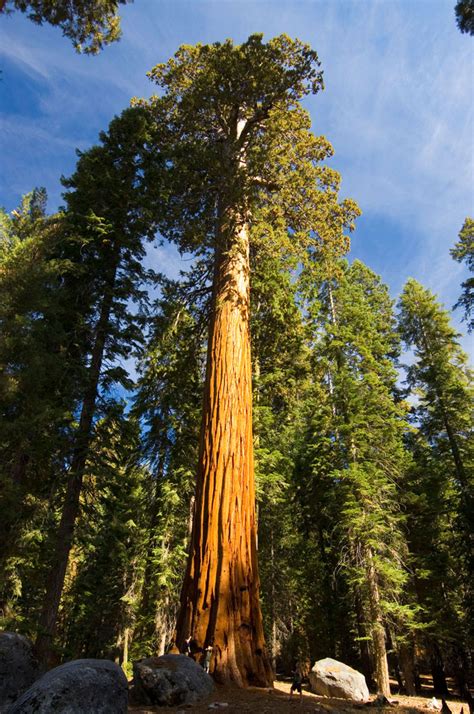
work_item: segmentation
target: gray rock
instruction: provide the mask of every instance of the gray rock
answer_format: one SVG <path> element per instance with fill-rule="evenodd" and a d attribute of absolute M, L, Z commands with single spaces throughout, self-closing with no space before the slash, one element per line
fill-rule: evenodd
<path fill-rule="evenodd" d="M 4 711 L 12 703 L 33 683 L 38 676 L 38 667 L 32 651 L 32 643 L 25 637 L 16 633 L 8 632 L 0 632 L 0 711 Z"/>
<path fill-rule="evenodd" d="M 311 688 L 315 693 L 325 696 L 332 697 L 338 697 L 358 702 L 366 702 L 369 698 L 369 692 L 364 675 L 352 668 L 336 660 L 330 658 L 326 658 L 316 662 L 309 675 L 309 679 Z"/>
<path fill-rule="evenodd" d="M 128 684 L 125 675 L 119 666 L 108 660 L 83 659 L 69 662 L 51 670 L 33 684 L 8 710 L 9 714 L 126 714 L 128 706 Z"/>
<path fill-rule="evenodd" d="M 143 703 L 172 706 L 176 706 L 196 703 L 211 694 L 214 688 L 213 680 L 192 658 L 184 655 L 167 654 L 159 657 L 151 657 L 134 663 L 134 691 L 139 690 Z"/>

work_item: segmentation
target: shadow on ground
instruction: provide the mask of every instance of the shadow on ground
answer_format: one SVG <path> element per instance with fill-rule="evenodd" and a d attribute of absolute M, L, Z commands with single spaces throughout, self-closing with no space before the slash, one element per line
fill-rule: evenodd
<path fill-rule="evenodd" d="M 216 685 L 215 693 L 199 704 L 174 707 L 130 707 L 129 712 L 136 714 L 170 714 L 180 712 L 202 714 L 214 711 L 223 714 L 269 714 L 338 714 L 393 714 L 397 713 L 414 714 L 421 712 L 436 714 L 427 707 L 430 697 L 408 697 L 396 695 L 392 697 L 392 702 L 397 702 L 393 707 L 374 707 L 352 704 L 342 699 L 321 697 L 312 693 L 305 689 L 300 703 L 298 695 L 289 696 L 290 683 L 277 680 L 273 690 L 253 688 L 243 689 Z M 453 714 L 460 714 L 463 706 L 465 714 L 469 711 L 467 705 L 448 698 L 448 704 Z M 211 706 L 218 703 L 227 704 L 227 706 Z"/>

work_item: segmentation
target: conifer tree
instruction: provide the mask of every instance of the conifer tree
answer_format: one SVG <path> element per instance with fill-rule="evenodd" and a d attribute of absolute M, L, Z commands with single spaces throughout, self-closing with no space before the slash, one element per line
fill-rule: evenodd
<path fill-rule="evenodd" d="M 451 326 L 448 314 L 437 302 L 433 294 L 411 278 L 406 284 L 400 300 L 400 330 L 405 343 L 414 349 L 416 360 L 407 370 L 407 381 L 411 388 L 419 390 L 420 402 L 416 409 L 422 431 L 429 443 L 440 451 L 447 448 L 450 455 L 455 483 L 462 505 L 465 520 L 472 532 L 474 510 L 473 506 L 472 453 L 470 435 L 471 428 L 470 413 L 472 402 L 466 356 L 459 345 L 456 333 Z"/>
<path fill-rule="evenodd" d="M 418 429 L 412 445 L 416 465 L 410 489 L 413 495 L 412 512 L 410 519 L 410 537 L 418 565 L 417 590 L 429 624 L 426 638 L 431 659 L 435 689 L 441 695 L 446 695 L 445 664 L 451 660 L 451 668 L 459 683 L 460 693 L 464 695 L 468 676 L 469 642 L 472 638 L 473 591 L 473 513 L 472 382 L 466 358 L 458 343 L 458 336 L 451 325 L 448 313 L 441 307 L 432 293 L 411 278 L 406 284 L 400 300 L 400 332 L 406 344 L 414 350 L 415 361 L 407 369 L 407 383 L 416 396 L 412 417 Z"/>
<path fill-rule="evenodd" d="M 310 120 L 299 104 L 302 97 L 323 87 L 316 53 L 301 43 L 282 36 L 264 44 L 260 35 L 253 35 L 239 47 L 229 41 L 212 45 L 183 46 L 167 64 L 157 65 L 149 74 L 164 93 L 147 102 L 163 137 L 170 182 L 170 199 L 160 228 L 165 237 L 176 241 L 181 249 L 212 257 L 213 291 L 193 532 L 178 621 L 178 644 L 190 635 L 198 652 L 212 643 L 214 655 L 210 668 L 217 678 L 243 684 L 267 685 L 273 677 L 265 650 L 259 600 L 259 582 L 257 562 L 252 430 L 252 393 L 249 330 L 249 248 L 255 239 L 274 243 L 274 249 L 295 256 L 306 253 L 315 236 L 343 242 L 342 231 L 358 211 L 352 202 L 337 203 L 338 175 L 333 171 L 321 168 L 318 163 L 332 152 L 328 142 L 309 133 Z"/>
<path fill-rule="evenodd" d="M 197 455 L 204 361 L 203 346 L 204 342 L 202 313 L 206 311 L 206 290 L 203 304 L 191 296 L 196 290 L 197 270 L 191 270 L 189 277 L 178 282 L 161 280 L 162 294 L 155 304 L 147 342 L 138 365 L 139 375 L 133 413 L 143 426 L 142 451 L 151 471 L 152 477 L 149 486 L 147 517 L 148 521 L 144 578 L 136 636 L 140 643 L 142 654 L 162 654 L 173 639 L 183 570 L 185 566 L 190 527 L 194 472 Z"/>
<path fill-rule="evenodd" d="M 65 195 L 71 239 L 65 246 L 65 255 L 87 269 L 88 278 L 82 282 L 74 281 L 74 293 L 82 326 L 81 345 L 83 360 L 81 402 L 67 473 L 67 488 L 51 564 L 47 578 L 45 595 L 35 648 L 39 660 L 45 663 L 50 653 L 80 499 L 85 466 L 92 437 L 98 397 L 101 389 L 107 389 L 116 381 L 129 388 L 130 384 L 127 372 L 116 363 L 122 358 L 127 358 L 141 339 L 140 321 L 128 305 L 133 301 L 139 305 L 146 297 L 146 283 L 151 277 L 140 262 L 145 253 L 144 240 L 154 238 L 154 222 L 150 210 L 150 198 L 158 187 L 154 170 L 160 160 L 157 155 L 151 163 L 146 149 L 149 136 L 146 115 L 139 109 L 129 109 L 111 123 L 108 133 L 100 134 L 101 144 L 80 155 L 75 174 L 63 183 L 69 190 Z"/>
<path fill-rule="evenodd" d="M 394 361 L 398 349 L 392 306 L 387 289 L 373 272 L 357 260 L 351 267 L 328 272 L 329 279 L 324 281 L 319 296 L 321 308 L 315 312 L 319 343 L 318 350 L 323 362 L 332 416 L 327 422 L 326 447 L 332 462 L 329 475 L 334 481 L 332 488 L 339 511 L 335 525 L 339 535 L 340 565 L 346 572 L 358 618 L 370 638 L 378 692 L 386 696 L 390 694 L 387 657 L 386 630 L 389 624 L 398 628 L 401 621 L 406 628 L 415 613 L 402 596 L 407 577 L 407 550 L 402 529 L 402 517 L 398 506 L 400 482 L 405 468 L 403 437 L 406 430 L 405 407 L 395 400 L 396 371 Z M 322 467 L 319 461 L 315 461 L 316 475 Z"/>
<path fill-rule="evenodd" d="M 150 475 L 146 467 L 140 463 L 139 424 L 123 415 L 123 405 L 112 402 L 106 405 L 106 416 L 98 421 L 91 446 L 92 457 L 86 462 L 82 500 L 82 513 L 77 525 L 77 534 L 67 578 L 68 583 L 64 597 L 64 607 L 59 629 L 59 635 L 66 658 L 93 657 L 115 658 L 126 670 L 132 645 L 144 574 L 144 551 L 147 523 L 146 505 Z"/>
<path fill-rule="evenodd" d="M 453 259 L 459 262 L 465 262 L 468 269 L 472 274 L 474 271 L 474 219 L 467 217 L 459 234 L 459 239 L 450 252 Z M 458 301 L 454 307 L 462 307 L 464 311 L 464 318 L 468 325 L 469 332 L 474 328 L 474 317 L 471 316 L 474 300 L 474 277 L 470 277 L 461 284 L 463 291 Z"/>
<path fill-rule="evenodd" d="M 48 218 L 45 214 L 46 195 L 44 190 L 36 190 L 24 197 L 21 207 L 10 214 L 0 214 L 0 328 L 2 336 L 0 343 L 0 401 L 1 405 L 0 476 L 0 493 L 2 517 L 0 528 L 0 592 L 1 608 L 7 627 L 10 617 L 20 616 L 13 603 L 19 604 L 22 594 L 33 587 L 25 588 L 25 573 L 40 570 L 41 551 L 45 535 L 40 525 L 54 490 L 56 468 L 68 455 L 69 435 L 80 379 L 80 364 L 67 348 L 75 339 L 71 325 L 77 322 L 75 306 L 68 291 L 60 288 L 75 269 L 70 260 L 60 256 L 65 234 L 63 217 L 59 214 Z"/>
<path fill-rule="evenodd" d="M 292 483 L 293 462 L 296 450 L 300 407 L 309 368 L 303 319 L 297 303 L 296 282 L 284 263 L 262 245 L 251 254 L 252 287 L 251 324 L 253 364 L 255 472 L 258 510 L 258 542 L 262 587 L 262 606 L 265 630 L 274 670 L 282 662 L 289 670 L 293 665 L 292 659 L 304 638 L 300 638 L 301 624 L 299 614 L 303 612 L 306 601 L 302 596 L 302 584 L 299 577 L 303 561 L 299 551 L 301 543 L 295 523 L 298 519 Z"/>

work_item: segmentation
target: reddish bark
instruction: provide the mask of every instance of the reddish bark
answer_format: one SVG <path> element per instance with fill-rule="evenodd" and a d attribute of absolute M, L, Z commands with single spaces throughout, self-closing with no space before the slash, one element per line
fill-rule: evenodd
<path fill-rule="evenodd" d="M 213 307 L 210 328 L 195 508 L 188 565 L 183 586 L 177 629 L 178 644 L 182 647 L 185 639 L 190 635 L 198 653 L 209 645 L 214 646 L 210 672 L 220 681 L 232 681 L 240 685 L 269 686 L 274 678 L 265 649 L 262 619 L 259 601 L 259 580 L 257 562 L 252 420 L 252 395 L 249 327 L 249 235 L 247 222 L 231 220 L 220 229 L 220 247 L 216 250 Z"/>

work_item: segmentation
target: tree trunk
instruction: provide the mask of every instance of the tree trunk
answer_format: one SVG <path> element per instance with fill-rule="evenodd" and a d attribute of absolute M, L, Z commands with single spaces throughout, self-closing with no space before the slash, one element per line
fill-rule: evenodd
<path fill-rule="evenodd" d="M 213 646 L 212 674 L 220 681 L 232 681 L 240 685 L 269 686 L 274 676 L 265 649 L 262 619 L 259 601 L 259 580 L 257 562 L 252 422 L 252 395 L 249 327 L 249 226 L 236 212 L 229 211 L 220 226 L 215 258 L 213 305 L 210 328 L 194 518 L 187 569 L 181 595 L 181 605 L 177 627 L 178 644 L 181 648 L 186 638 L 191 635 L 196 650 L 201 651 L 208 645 Z"/>
<path fill-rule="evenodd" d="M 274 529 L 272 524 L 270 535 L 270 542 L 271 546 L 270 550 L 271 570 L 271 611 L 272 623 L 271 646 L 271 660 L 273 671 L 276 673 L 278 648 L 277 638 L 276 603 L 275 563 L 274 540 Z"/>
<path fill-rule="evenodd" d="M 399 645 L 398 652 L 399 661 L 405 692 L 409 696 L 415 696 L 416 692 L 415 686 L 414 665 L 414 654 L 413 647 L 405 643 Z"/>
<path fill-rule="evenodd" d="M 369 594 L 369 600 L 371 619 L 371 631 L 376 673 L 377 693 L 389 698 L 391 693 L 390 688 L 388 667 L 385 638 L 385 632 L 380 604 L 380 597 L 378 588 L 377 577 L 373 560 L 373 555 L 370 547 L 366 554 L 366 570 Z"/>
<path fill-rule="evenodd" d="M 437 643 L 433 642 L 432 649 L 430 658 L 434 695 L 440 698 L 445 698 L 449 695 L 444 668 L 444 664 L 440 649 Z"/>
<path fill-rule="evenodd" d="M 362 672 L 366 679 L 368 686 L 371 690 L 375 683 L 374 676 L 373 658 L 371 656 L 369 642 L 366 638 L 367 632 L 366 618 L 364 614 L 363 599 L 359 587 L 355 587 L 355 608 L 359 649 L 361 666 Z"/>
<path fill-rule="evenodd" d="M 316 507 L 316 513 L 318 536 L 318 546 L 321 560 L 323 567 L 321 604 L 324 614 L 326 640 L 325 644 L 329 657 L 336 657 L 336 625 L 335 621 L 336 611 L 336 605 L 332 587 L 331 586 L 331 567 L 327 555 L 326 539 L 322 524 L 323 518 L 319 504 Z"/>
<path fill-rule="evenodd" d="M 156 608 L 154 624 L 155 631 L 156 653 L 158 656 L 166 653 L 166 647 L 172 634 L 172 628 L 170 623 L 172 622 L 174 627 L 174 618 L 170 617 L 170 599 L 168 591 L 164 597 L 162 602 Z"/>
<path fill-rule="evenodd" d="M 123 637 L 123 646 L 122 663 L 123 668 L 128 664 L 129 654 L 129 641 L 130 629 L 127 625 L 124 630 Z"/>
<path fill-rule="evenodd" d="M 35 654 L 42 668 L 46 668 L 51 657 L 53 640 L 55 635 L 59 608 L 79 507 L 84 473 L 92 431 L 99 381 L 113 298 L 113 292 L 119 258 L 118 249 L 112 258 L 107 282 L 97 325 L 94 343 L 92 350 L 87 385 L 85 391 L 69 474 L 65 499 L 58 530 L 56 546 L 51 567 L 47 577 L 45 597 L 39 622 L 37 638 L 35 644 Z"/>
<path fill-rule="evenodd" d="M 458 691 L 459 697 L 468 703 L 470 714 L 472 714 L 474 701 L 469 689 L 470 673 L 469 660 L 470 658 L 462 645 L 456 644 L 453 649 L 453 663 L 452 665 L 453 675 Z"/>

